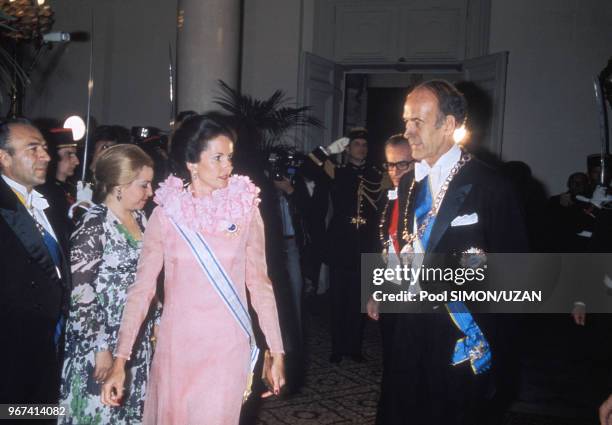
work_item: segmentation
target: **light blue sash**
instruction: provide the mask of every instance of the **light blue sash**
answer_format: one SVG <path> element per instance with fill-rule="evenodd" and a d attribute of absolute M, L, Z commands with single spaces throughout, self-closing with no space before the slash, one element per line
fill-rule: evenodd
<path fill-rule="evenodd" d="M 480 374 L 489 370 L 492 362 L 492 356 L 489 343 L 466 305 L 462 302 L 449 302 L 445 306 L 455 326 L 466 336 L 456 341 L 452 356 L 452 364 L 456 365 L 469 360 L 474 374 Z M 425 220 L 432 207 L 432 192 L 428 175 L 422 182 L 415 201 L 415 221 L 414 228 L 418 229 Z M 429 219 L 424 232 L 421 238 L 417 238 L 416 242 L 421 244 L 420 251 L 425 253 L 436 216 Z"/>
<path fill-rule="evenodd" d="M 492 362 L 492 356 L 489 344 L 481 330 L 475 321 L 473 316 L 463 302 L 451 302 L 446 304 L 447 311 L 456 326 L 465 336 L 457 341 L 453 352 L 452 361 L 453 365 L 469 360 L 474 374 L 480 374 L 489 370 Z"/>
<path fill-rule="evenodd" d="M 258 359 L 259 354 L 259 350 L 255 342 L 255 338 L 253 332 L 251 319 L 247 307 L 242 302 L 231 279 L 201 234 L 180 225 L 171 218 L 169 218 L 179 234 L 187 244 L 212 286 L 237 322 L 240 326 L 249 341 L 250 347 L 250 370 L 251 372 L 245 393 L 245 399 L 250 393 L 250 389 L 252 381 L 252 374 Z"/>

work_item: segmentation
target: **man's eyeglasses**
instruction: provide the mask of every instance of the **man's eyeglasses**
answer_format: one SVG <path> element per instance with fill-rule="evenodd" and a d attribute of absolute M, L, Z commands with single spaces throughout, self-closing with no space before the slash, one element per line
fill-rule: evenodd
<path fill-rule="evenodd" d="M 409 168 L 410 165 L 416 161 L 400 161 L 398 162 L 384 162 L 382 165 L 385 170 L 388 170 L 395 169 L 399 171 L 403 171 Z"/>

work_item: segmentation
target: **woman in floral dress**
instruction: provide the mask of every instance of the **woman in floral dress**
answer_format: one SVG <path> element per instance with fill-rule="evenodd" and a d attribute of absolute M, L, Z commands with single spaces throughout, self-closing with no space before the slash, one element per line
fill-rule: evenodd
<path fill-rule="evenodd" d="M 84 425 L 97 424 L 136 424 L 141 422 L 145 392 L 152 352 L 153 321 L 149 320 L 140 330 L 132 359 L 128 364 L 130 378 L 126 385 L 126 396 L 121 409 L 111 409 L 100 402 L 100 388 L 112 364 L 112 352 L 115 348 L 117 336 L 128 287 L 133 283 L 146 220 L 141 210 L 152 193 L 153 164 L 150 158 L 138 147 L 131 145 L 117 145 L 106 150 L 97 162 L 95 174 L 96 179 L 95 196 L 104 202 L 91 208 L 83 217 L 71 240 L 71 262 L 73 285 L 71 296 L 71 309 L 67 323 L 65 357 L 62 374 L 61 405 L 66 407 L 66 416 L 60 417 L 59 423 Z"/>

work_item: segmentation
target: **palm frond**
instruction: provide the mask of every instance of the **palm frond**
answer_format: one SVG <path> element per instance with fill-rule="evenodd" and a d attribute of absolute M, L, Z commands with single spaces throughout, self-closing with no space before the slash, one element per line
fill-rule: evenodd
<path fill-rule="evenodd" d="M 25 71 L 14 59 L 9 51 L 0 46 L 0 90 L 4 89 L 7 93 L 15 89 L 16 84 L 28 85 L 30 81 Z M 0 93 L 0 103 L 3 103 L 2 93 Z"/>
<path fill-rule="evenodd" d="M 11 26 L 6 22 L 8 22 L 16 20 L 16 18 L 8 14 L 2 10 L 0 10 L 0 30 L 11 31 L 16 31 L 16 29 Z"/>
<path fill-rule="evenodd" d="M 292 128 L 309 126 L 322 127 L 322 122 L 309 114 L 311 107 L 292 107 L 287 105 L 290 100 L 282 90 L 276 90 L 269 98 L 261 100 L 238 92 L 223 81 L 219 79 L 220 94 L 214 98 L 213 102 L 236 119 L 247 134 L 242 135 L 241 139 L 250 141 L 258 146 L 250 146 L 261 151 L 265 151 L 283 142 L 285 136 Z"/>

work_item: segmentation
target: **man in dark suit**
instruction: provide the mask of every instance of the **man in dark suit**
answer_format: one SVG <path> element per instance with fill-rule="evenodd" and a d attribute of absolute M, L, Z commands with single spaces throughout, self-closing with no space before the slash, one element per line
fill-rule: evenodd
<path fill-rule="evenodd" d="M 388 192 L 383 204 L 379 209 L 382 211 L 379 232 L 380 242 L 387 259 L 387 267 L 393 268 L 399 261 L 397 256 L 400 250 L 400 245 L 396 235 L 399 224 L 400 213 L 397 192 L 400 181 L 404 175 L 409 174 L 408 179 L 413 179 L 414 161 L 409 144 L 402 134 L 397 134 L 389 138 L 385 143 L 385 161 L 382 165 L 387 172 L 393 186 Z M 371 298 L 367 302 L 367 314 L 373 320 L 379 321 L 380 325 L 383 348 L 383 366 L 385 370 L 392 347 L 392 338 L 395 320 L 395 314 L 379 314 L 378 302 Z"/>
<path fill-rule="evenodd" d="M 528 245 L 523 217 L 511 185 L 495 170 L 463 151 L 453 140 L 466 119 L 466 102 L 462 94 L 450 83 L 439 79 L 420 84 L 408 94 L 404 107 L 405 136 L 409 141 L 416 164 L 414 182 L 403 178 L 399 188 L 400 223 L 398 233 L 401 249 L 424 254 L 423 264 L 430 264 L 433 257 L 443 256 L 449 261 L 468 252 L 498 253 L 503 252 L 525 252 Z M 419 314 L 400 314 L 395 324 L 389 373 L 384 376 L 377 422 L 384 424 L 437 425 L 490 425 L 496 422 L 489 418 L 490 402 L 495 394 L 495 373 L 503 369 L 501 349 L 495 336 L 495 318 L 468 314 L 478 326 L 476 340 L 486 349 L 481 352 L 492 353 L 491 362 L 479 363 L 485 359 L 478 351 L 459 362 L 454 356 L 458 341 L 466 335 L 447 312 L 449 305 L 421 304 Z"/>
<path fill-rule="evenodd" d="M 45 182 L 49 158 L 46 143 L 40 132 L 26 119 L 18 119 L 0 123 L 0 322 L 2 326 L 2 349 L 0 353 L 0 363 L 3 367 L 3 378 L 0 382 L 0 403 L 57 403 L 59 388 L 59 355 L 61 348 L 62 317 L 66 317 L 70 275 L 67 260 L 67 235 L 63 233 L 61 225 L 53 224 L 53 208 L 33 187 Z"/>

